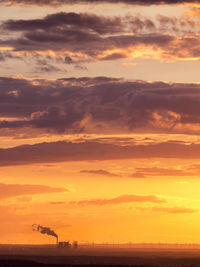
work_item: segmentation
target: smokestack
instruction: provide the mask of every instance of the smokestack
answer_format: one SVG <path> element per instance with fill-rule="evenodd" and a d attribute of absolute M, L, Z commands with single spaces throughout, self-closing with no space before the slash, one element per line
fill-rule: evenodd
<path fill-rule="evenodd" d="M 48 227 L 40 226 L 42 225 L 33 224 L 32 227 L 33 231 L 37 231 L 41 233 L 41 234 L 45 234 L 56 237 L 56 241 L 58 245 L 58 235 L 53 231 L 55 230 L 53 230 Z"/>

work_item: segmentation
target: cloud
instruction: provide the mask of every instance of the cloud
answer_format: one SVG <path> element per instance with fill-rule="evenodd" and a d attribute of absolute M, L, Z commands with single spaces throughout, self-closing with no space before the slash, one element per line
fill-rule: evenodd
<path fill-rule="evenodd" d="M 136 178 L 145 178 L 149 176 L 151 177 L 156 176 L 170 176 L 174 177 L 181 176 L 190 176 L 195 174 L 196 173 L 181 170 L 172 168 L 163 168 L 154 167 L 150 168 L 136 168 L 136 172 L 132 175 L 131 176 L 131 177 Z"/>
<path fill-rule="evenodd" d="M 69 13 L 63 12 L 48 15 L 41 19 L 22 20 L 9 20 L 5 21 L 1 24 L 1 28 L 7 33 L 4 38 L 0 41 L 0 46 L 11 48 L 16 55 L 20 55 L 25 60 L 27 56 L 33 59 L 42 55 L 41 61 L 49 61 L 51 57 L 56 58 L 58 64 L 79 64 L 85 62 L 92 62 L 108 60 L 112 60 L 133 59 L 139 57 L 143 58 L 150 57 L 155 59 L 168 60 L 178 60 L 196 58 L 200 58 L 200 52 L 199 48 L 200 42 L 196 33 L 200 25 L 198 21 L 184 16 L 180 17 L 169 17 L 160 15 L 153 19 L 143 16 L 107 17 L 84 13 Z M 51 68 L 59 68 L 51 64 Z M 46 53 L 46 59 L 43 58 Z"/>
<path fill-rule="evenodd" d="M 193 213 L 197 212 L 197 210 L 189 208 L 181 207 L 154 207 L 153 206 L 152 211 L 157 212 L 162 212 L 166 213 L 179 214 L 189 213 Z"/>
<path fill-rule="evenodd" d="M 140 179 L 146 178 L 146 175 L 142 174 L 144 173 L 138 172 L 133 173 L 135 174 L 130 175 L 130 177 L 135 178 L 142 178 Z"/>
<path fill-rule="evenodd" d="M 75 143 L 60 141 L 61 142 L 43 143 L 32 145 L 24 145 L 16 147 L 4 149 L 0 149 L 0 166 L 23 165 L 39 163 L 44 163 L 67 162 L 73 161 L 104 160 L 126 159 L 137 158 L 160 158 L 199 159 L 199 154 L 200 144 L 193 144 L 189 145 L 185 144 L 175 144 L 168 142 L 156 144 L 142 145 L 132 145 L 122 146 L 115 144 L 100 143 L 89 141 L 79 143 Z"/>
<path fill-rule="evenodd" d="M 35 68 L 35 73 L 39 73 L 44 72 L 48 73 L 51 72 L 58 72 L 62 70 L 57 67 L 51 64 L 46 60 L 38 59 L 36 62 L 37 66 Z"/>
<path fill-rule="evenodd" d="M 20 59 L 18 60 L 22 59 L 18 56 L 17 56 L 10 52 L 0 52 L 0 63 L 2 61 L 3 62 L 9 59 Z"/>
<path fill-rule="evenodd" d="M 10 131 L 14 134 L 23 129 L 35 129 L 42 133 L 46 132 L 50 133 L 119 133 L 176 133 L 199 134 L 200 126 L 200 113 L 199 109 L 200 101 L 200 84 L 194 84 L 154 82 L 134 81 L 128 81 L 121 79 L 115 79 L 107 77 L 102 77 L 90 78 L 86 77 L 78 78 L 66 78 L 54 80 L 31 79 L 0 77 L 0 130 L 7 130 L 6 135 Z"/>
<path fill-rule="evenodd" d="M 66 64 L 72 64 L 73 62 L 72 58 L 68 56 L 66 56 L 65 59 L 64 59 Z"/>
<path fill-rule="evenodd" d="M 69 202 L 69 204 L 76 205 L 82 205 L 80 206 L 89 205 L 95 205 L 99 206 L 108 205 L 123 204 L 127 203 L 144 202 L 158 203 L 158 204 L 167 202 L 165 201 L 167 200 L 151 195 L 123 195 L 118 197 L 110 199 L 93 199 L 89 200 L 73 201 Z"/>
<path fill-rule="evenodd" d="M 124 25 L 119 17 L 110 18 L 108 17 L 98 16 L 93 14 L 81 13 L 73 13 L 75 12 L 68 13 L 62 12 L 48 15 L 42 19 L 22 20 L 7 20 L 2 24 L 3 28 L 12 31 L 23 31 L 27 32 L 37 30 L 48 30 L 53 32 L 56 29 L 61 31 L 66 30 L 70 27 L 71 31 L 74 29 L 75 34 L 75 29 L 90 30 L 97 33 L 102 34 L 116 33 L 123 30 Z"/>
<path fill-rule="evenodd" d="M 148 1 L 142 0 L 0 0 L 0 4 L 7 5 L 19 4 L 23 5 L 47 5 L 52 6 L 68 4 L 78 4 L 82 3 L 93 4 L 99 4 L 106 3 L 115 4 L 119 3 L 133 5 L 154 5 L 169 4 L 167 5 L 176 4 L 195 3 L 200 3 L 200 1 L 198 0 L 152 0 Z"/>
<path fill-rule="evenodd" d="M 0 199 L 10 198 L 13 197 L 26 195 L 43 194 L 54 193 L 58 193 L 67 192 L 68 190 L 64 188 L 57 188 L 41 185 L 32 185 L 14 184 L 6 184 L 0 183 Z M 22 201 L 26 200 L 25 199 L 26 198 L 21 198 Z M 27 202 L 27 197 L 26 199 Z"/>
<path fill-rule="evenodd" d="M 60 30 L 54 29 L 56 30 L 36 30 L 34 31 L 30 30 L 24 33 L 17 39 L 0 40 L 0 46 L 11 47 L 17 53 L 23 55 L 29 54 L 30 55 L 39 54 L 45 51 L 48 56 L 50 50 L 63 55 L 63 63 L 67 54 L 71 54 L 71 58 L 74 63 L 89 62 L 93 62 L 106 60 L 133 59 L 139 57 L 145 57 L 144 49 L 147 51 L 146 54 L 156 59 L 175 60 L 177 59 L 197 57 L 199 56 L 198 49 L 199 41 L 196 35 L 189 38 L 179 38 L 170 34 L 148 33 L 127 36 L 123 34 L 106 36 L 89 30 L 83 31 L 80 29 L 68 29 Z M 194 45 L 192 49 L 188 47 L 190 41 Z M 180 53 L 179 49 L 183 49 Z M 134 52 L 138 50 L 138 54 Z"/>
<path fill-rule="evenodd" d="M 120 175 L 106 171 L 107 170 L 82 170 L 79 172 L 89 174 L 100 175 L 104 176 L 117 177 L 121 177 L 121 175 Z"/>

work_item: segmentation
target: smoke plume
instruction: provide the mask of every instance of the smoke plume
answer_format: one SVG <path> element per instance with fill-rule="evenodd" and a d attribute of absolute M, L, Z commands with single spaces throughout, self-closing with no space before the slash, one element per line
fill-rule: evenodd
<path fill-rule="evenodd" d="M 45 234 L 53 236 L 57 238 L 58 241 L 58 236 L 53 230 L 48 227 L 44 227 L 40 225 L 34 224 L 32 226 L 33 231 L 37 231 L 41 233 L 41 234 Z"/>

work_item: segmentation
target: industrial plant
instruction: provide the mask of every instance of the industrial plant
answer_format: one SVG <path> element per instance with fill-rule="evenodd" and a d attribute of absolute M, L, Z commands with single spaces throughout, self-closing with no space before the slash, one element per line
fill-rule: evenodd
<path fill-rule="evenodd" d="M 48 227 L 45 227 L 37 224 L 33 224 L 32 226 L 32 230 L 35 231 L 40 232 L 42 234 L 46 234 L 52 236 L 54 236 L 56 239 L 56 244 L 58 248 L 71 248 L 71 247 L 75 249 L 78 248 L 78 243 L 77 241 L 73 241 L 73 243 L 71 243 L 68 241 L 59 241 L 58 236 L 55 232 L 55 231 Z"/>

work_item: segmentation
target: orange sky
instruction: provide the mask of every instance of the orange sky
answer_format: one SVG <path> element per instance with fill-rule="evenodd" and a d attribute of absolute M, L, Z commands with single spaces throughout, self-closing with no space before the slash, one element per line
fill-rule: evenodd
<path fill-rule="evenodd" d="M 57 6 L 51 6 L 45 1 L 23 1 L 11 0 L 8 6 L 5 0 L 0 3 L 2 34 L 0 40 L 0 199 L 0 243 L 23 243 L 32 244 L 55 243 L 55 237 L 32 231 L 32 223 L 52 228 L 58 235 L 60 240 L 87 242 L 139 242 L 200 243 L 199 220 L 200 152 L 200 89 L 199 78 L 200 40 L 199 36 L 200 16 L 199 4 L 188 4 L 183 1 L 176 1 L 175 5 L 152 1 L 152 5 L 144 5 L 144 1 L 121 1 L 112 5 L 109 0 L 99 4 L 92 0 L 76 1 L 75 5 L 70 5 L 68 0 L 62 6 L 59 0 L 54 2 Z"/>

